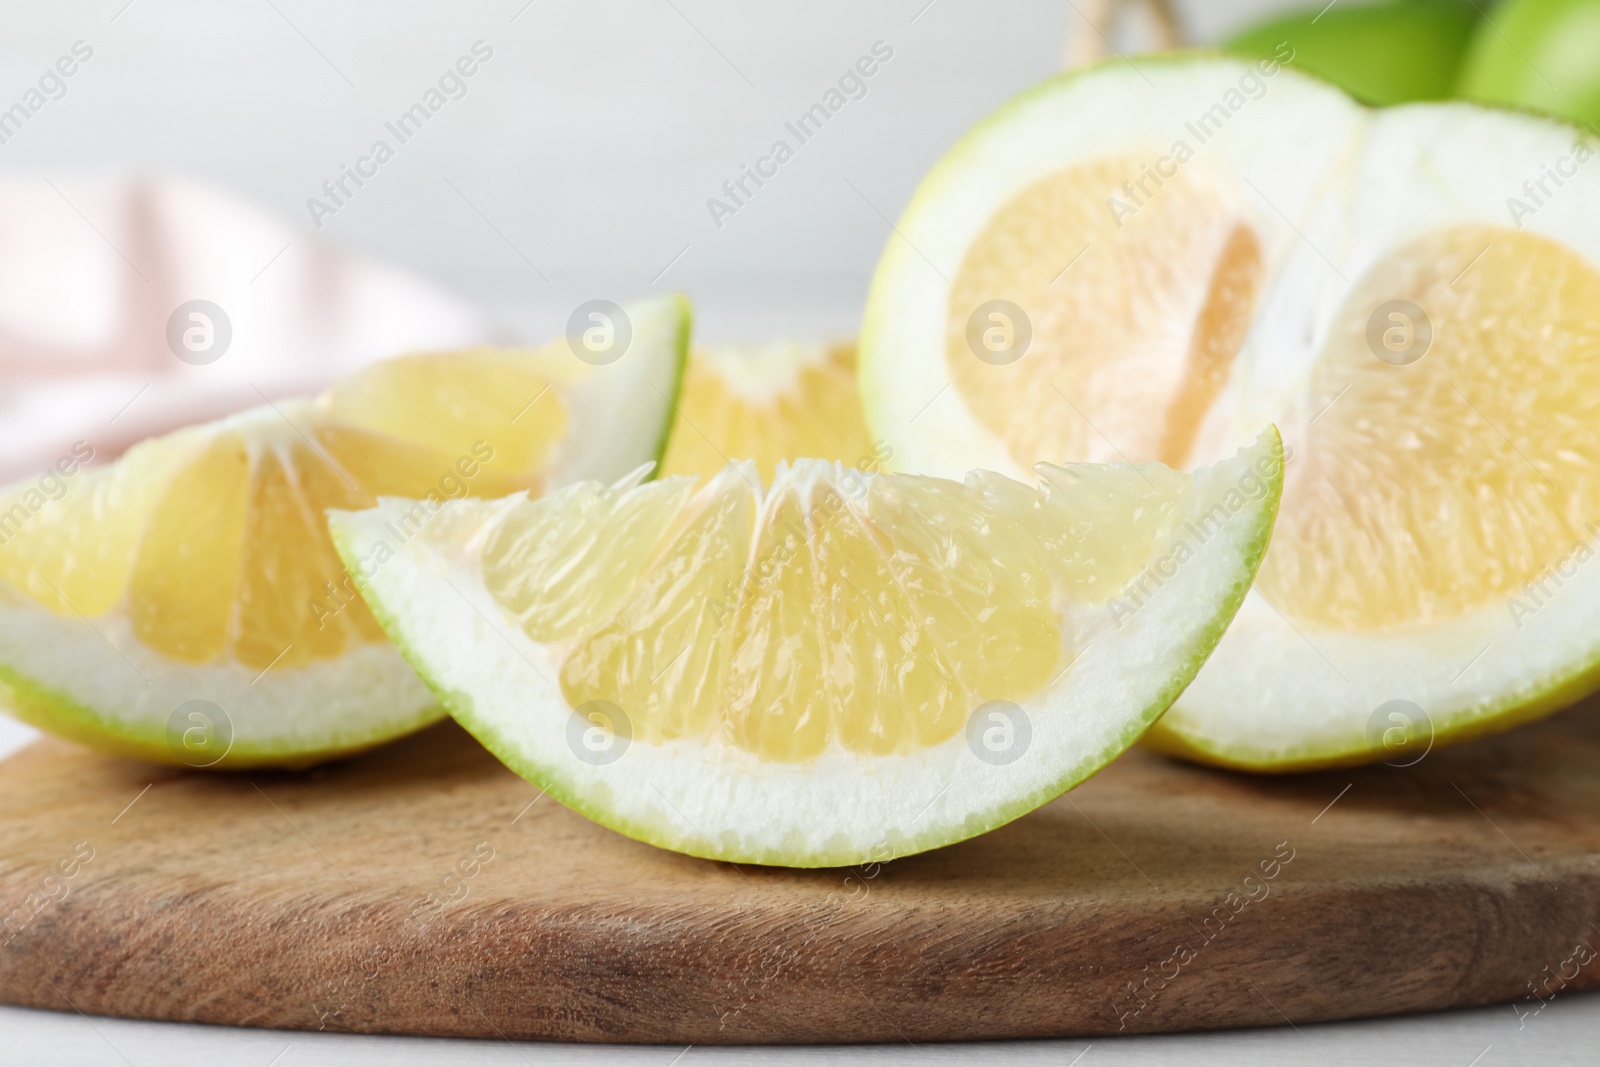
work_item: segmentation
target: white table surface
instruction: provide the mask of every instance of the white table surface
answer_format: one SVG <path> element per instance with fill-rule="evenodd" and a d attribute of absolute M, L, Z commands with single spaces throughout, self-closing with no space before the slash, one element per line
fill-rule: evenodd
<path fill-rule="evenodd" d="M 377 1037 L 344 1034 L 287 1032 L 128 1021 L 0 1006 L 0 1063 L 79 1067 L 111 1065 L 306 1067 L 313 1065 L 495 1065 L 675 1067 L 753 1063 L 780 1065 L 822 1064 L 921 1065 L 1005 1064 L 1062 1067 L 1137 1067 L 1173 1064 L 1294 1067 L 1508 1067 L 1594 1066 L 1600 1059 L 1600 992 L 1555 998 L 1536 1016 L 1521 1020 L 1510 1005 L 1400 1018 L 1247 1031 L 1080 1040 L 987 1043 L 809 1047 L 617 1046 Z"/>

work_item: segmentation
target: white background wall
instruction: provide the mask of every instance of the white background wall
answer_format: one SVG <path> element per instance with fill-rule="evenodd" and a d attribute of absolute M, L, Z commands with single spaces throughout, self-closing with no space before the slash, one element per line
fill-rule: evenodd
<path fill-rule="evenodd" d="M 0 9 L 0 109 L 10 105 L 77 39 L 90 43 L 95 57 L 0 152 L 0 173 L 58 176 L 117 167 L 182 170 L 239 190 L 313 235 L 305 200 L 359 155 L 477 39 L 492 45 L 495 55 L 469 83 L 468 96 L 450 103 L 320 230 L 322 239 L 400 262 L 486 303 L 516 311 L 525 330 L 554 332 L 575 303 L 599 294 L 622 300 L 653 289 L 683 289 L 700 304 L 702 337 L 751 340 L 765 333 L 852 333 L 871 269 L 889 228 L 923 172 L 963 130 L 1014 93 L 1058 70 L 1065 35 L 1085 24 L 1068 0 L 831 0 L 758 4 L 728 0 L 470 0 L 463 2 L 320 3 L 313 0 L 104 0 L 52 3 L 6 0 Z M 704 203 L 880 39 L 895 50 L 862 99 L 852 102 L 737 215 L 716 228 Z M 1182 10 L 1195 40 L 1208 41 L 1282 0 L 1190 0 Z"/>

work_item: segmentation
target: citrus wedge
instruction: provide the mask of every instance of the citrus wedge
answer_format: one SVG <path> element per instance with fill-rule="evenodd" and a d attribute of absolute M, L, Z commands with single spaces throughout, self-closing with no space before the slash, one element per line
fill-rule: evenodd
<path fill-rule="evenodd" d="M 693 348 L 674 424 L 660 474 L 713 476 L 732 459 L 753 459 L 761 478 L 770 481 L 779 462 L 805 457 L 834 461 L 869 470 L 887 458 L 875 451 L 867 433 L 856 375 L 855 345 L 784 342 L 775 344 Z"/>
<path fill-rule="evenodd" d="M 1413 761 L 1431 745 L 1504 727 L 1570 702 L 1600 681 L 1600 568 L 1590 568 L 1600 510 L 1600 217 L 1600 166 L 1593 138 L 1555 122 L 1458 103 L 1366 110 L 1332 88 L 1275 64 L 1185 56 L 1070 74 L 1023 96 L 971 132 L 926 178 L 885 252 L 873 285 L 862 343 L 863 392 L 871 431 L 895 449 L 895 466 L 938 474 L 976 463 L 1012 473 L 1038 460 L 1157 459 L 1179 467 L 1211 461 L 1270 421 L 1282 427 L 1290 459 L 1277 535 L 1247 604 L 1201 676 L 1151 734 L 1151 742 L 1198 758 L 1246 768 L 1286 770 L 1374 760 Z"/>
<path fill-rule="evenodd" d="M 374 365 L 310 400 L 286 400 L 142 443 L 109 465 L 81 465 L 94 451 L 88 442 L 51 471 L 0 492 L 0 697 L 16 717 L 59 735 L 119 753 L 195 766 L 296 765 L 376 744 L 444 714 L 379 629 L 349 580 L 327 536 L 324 508 L 369 506 L 380 493 L 417 498 L 399 529 L 414 537 L 451 497 L 551 489 L 586 477 L 614 478 L 660 454 L 686 352 L 689 314 L 686 301 L 670 297 L 631 308 L 631 341 L 620 356 L 580 360 L 564 338 L 537 350 L 488 349 L 402 357 Z"/>
<path fill-rule="evenodd" d="M 1273 431 L 1234 458 L 1186 476 L 1156 465 L 1040 466 L 1037 487 L 979 471 L 960 481 L 861 472 L 810 459 L 781 466 L 765 488 L 748 461 L 728 466 L 697 491 L 691 477 L 574 486 L 539 500 L 452 501 L 424 534 L 398 545 L 392 532 L 410 503 L 385 500 L 373 511 L 329 513 L 334 539 L 379 621 L 453 715 L 511 768 L 592 819 L 645 842 L 707 858 L 806 867 L 881 860 L 961 840 L 1016 818 L 1083 780 L 1133 743 L 1189 682 L 1229 622 L 1265 549 L 1281 486 L 1281 443 Z M 1111 596 L 1131 580 L 1149 593 L 1139 608 L 1119 612 Z M 388 550 L 393 562 L 369 570 L 362 562 Z"/>

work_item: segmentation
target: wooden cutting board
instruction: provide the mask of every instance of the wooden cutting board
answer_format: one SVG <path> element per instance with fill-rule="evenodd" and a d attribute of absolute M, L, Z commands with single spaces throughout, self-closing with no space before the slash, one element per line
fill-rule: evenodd
<path fill-rule="evenodd" d="M 1135 750 L 1069 796 L 977 840 L 874 868 L 810 871 L 738 867 L 654 850 L 585 821 L 504 769 L 452 724 L 344 764 L 302 774 L 220 775 L 175 771 L 42 741 L 0 765 L 0 1000 L 66 1011 L 268 1027 L 465 1036 L 675 1043 L 888 1041 L 1102 1034 L 1281 1024 L 1512 1001 L 1508 1017 L 1600 980 L 1600 707 L 1588 706 L 1498 738 L 1432 753 L 1419 764 L 1267 779 L 1199 769 Z"/>

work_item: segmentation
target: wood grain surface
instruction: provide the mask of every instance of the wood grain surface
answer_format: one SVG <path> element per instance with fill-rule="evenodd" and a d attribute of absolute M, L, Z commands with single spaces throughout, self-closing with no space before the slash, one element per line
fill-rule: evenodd
<path fill-rule="evenodd" d="M 449 723 L 353 761 L 302 774 L 223 775 L 181 772 L 42 741 L 0 765 L 0 1000 L 63 1011 L 281 1028 L 592 1041 L 705 1043 L 883 1041 L 1105 1034 L 1281 1024 L 1502 1002 L 1519 1014 L 1600 980 L 1600 705 L 1590 705 L 1500 737 L 1430 754 L 1417 765 L 1263 779 L 1206 770 L 1135 750 L 1067 797 L 977 840 L 880 866 L 811 872 L 732 866 L 655 850 L 589 823 L 514 776 Z"/>

